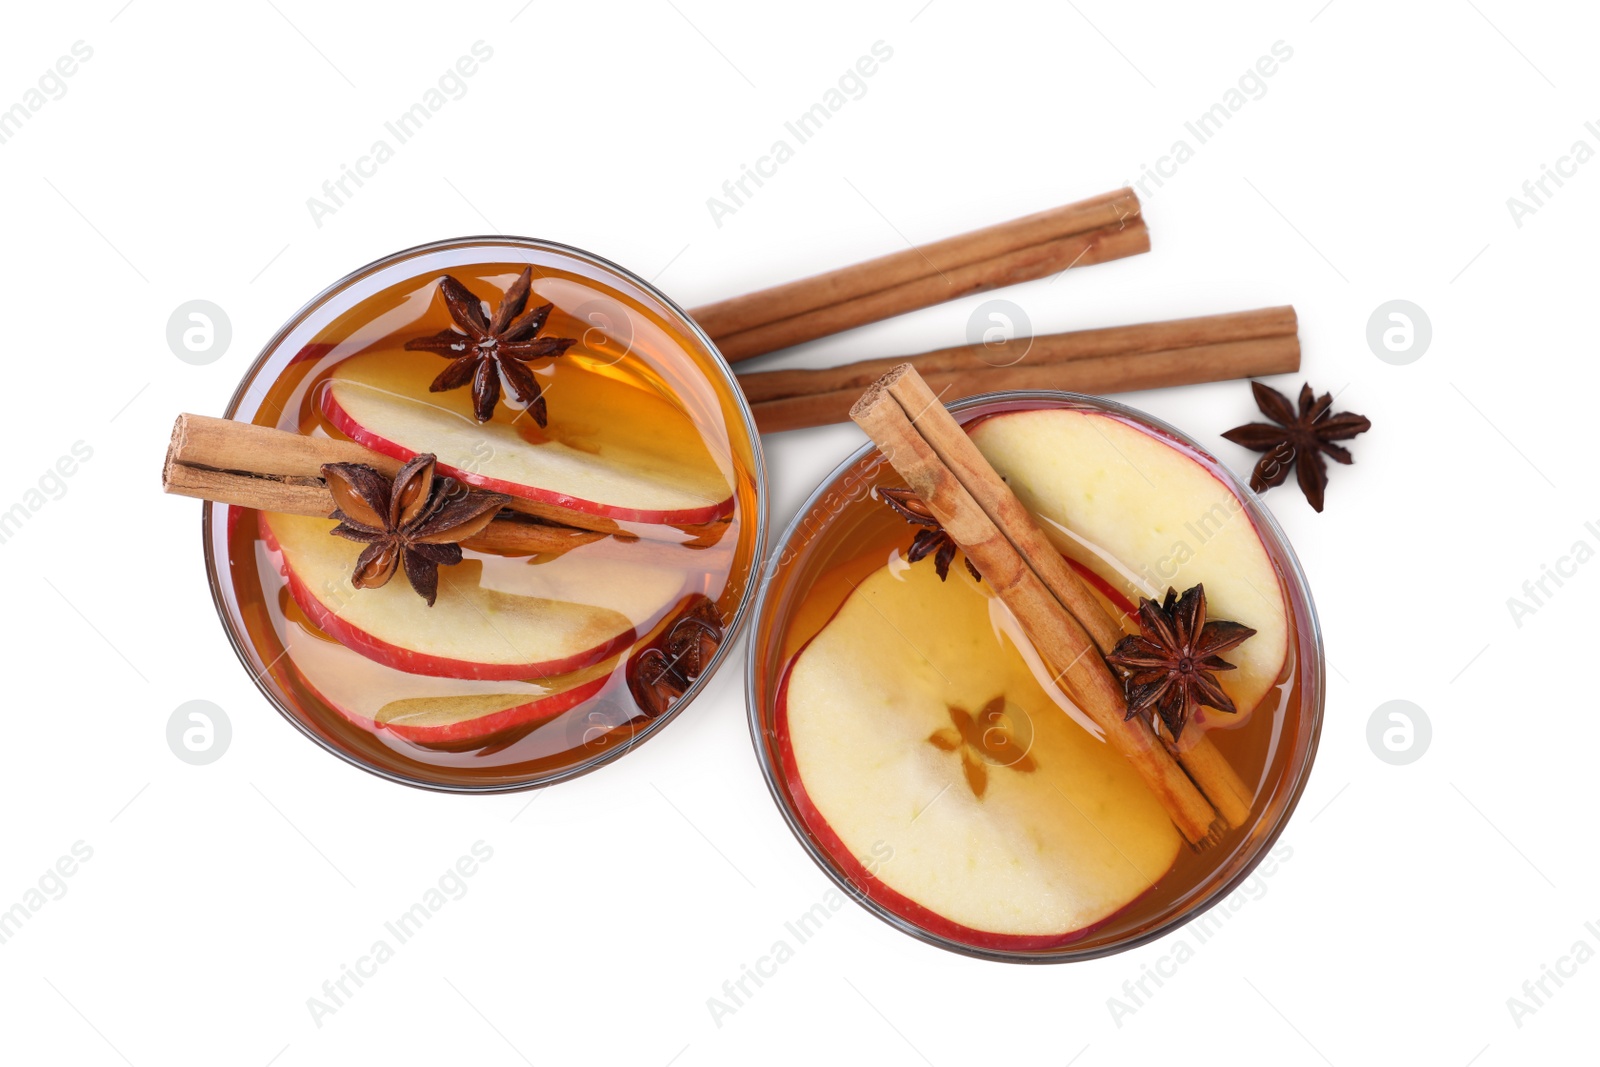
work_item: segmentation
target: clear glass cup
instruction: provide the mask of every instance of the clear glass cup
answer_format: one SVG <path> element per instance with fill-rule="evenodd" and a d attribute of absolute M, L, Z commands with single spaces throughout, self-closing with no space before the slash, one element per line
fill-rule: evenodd
<path fill-rule="evenodd" d="M 536 239 L 488 236 L 448 240 L 401 251 L 361 268 L 317 295 L 276 333 L 243 377 L 224 414 L 230 419 L 300 430 L 291 407 L 305 407 L 301 393 L 284 402 L 284 390 L 307 360 L 326 367 L 359 345 L 374 306 L 391 315 L 429 301 L 436 278 L 452 271 L 466 278 L 475 267 L 513 271 L 527 263 L 536 270 L 535 300 L 554 301 L 568 333 L 583 332 L 576 352 L 603 368 L 630 358 L 681 405 L 732 478 L 734 506 L 723 586 L 704 591 L 723 608 L 724 635 L 714 654 L 679 698 L 657 718 L 624 719 L 628 686 L 620 664 L 600 695 L 538 729 L 540 745 L 494 752 L 422 752 L 353 725 L 307 695 L 284 645 L 282 612 L 272 608 L 255 559 L 241 558 L 241 513 L 254 529 L 253 512 L 207 501 L 202 516 L 204 554 L 210 586 L 221 622 L 241 662 L 270 703 L 300 732 L 339 758 L 395 782 L 452 792 L 504 792 L 543 786 L 587 773 L 642 744 L 684 711 L 729 655 L 749 612 L 767 534 L 765 467 L 751 412 L 730 369 L 710 339 L 686 312 L 642 278 L 599 257 L 575 248 Z"/>
<path fill-rule="evenodd" d="M 989 938 L 953 934 L 913 918 L 903 899 L 854 858 L 839 859 L 842 843 L 832 831 L 809 822 L 789 778 L 798 775 L 779 741 L 778 693 L 786 667 L 849 591 L 848 584 L 830 580 L 822 604 L 812 597 L 819 579 L 838 563 L 842 547 L 868 523 L 879 523 L 886 507 L 872 497 L 872 489 L 905 484 L 870 443 L 847 457 L 809 496 L 765 560 L 747 668 L 747 703 L 753 744 L 771 794 L 801 846 L 844 894 L 896 929 L 938 947 L 975 957 L 1010 962 L 1040 963 L 1092 958 L 1122 951 L 1157 938 L 1198 917 L 1237 888 L 1266 856 L 1285 826 L 1308 779 L 1320 732 L 1325 694 L 1325 668 L 1320 631 L 1306 579 L 1279 525 L 1256 496 L 1207 452 L 1176 428 L 1134 409 L 1101 398 L 1058 392 L 986 393 L 949 406 L 961 423 L 1012 410 L 1057 407 L 1111 414 L 1152 433 L 1204 463 L 1237 496 L 1268 550 L 1291 621 L 1289 681 L 1272 721 L 1271 778 L 1256 795 L 1248 825 L 1229 831 L 1222 843 L 1197 856 L 1185 850 L 1179 855 L 1184 883 L 1165 886 L 1158 905 L 1141 911 L 1132 905 L 1066 942 L 1044 948 L 997 947 Z M 1179 876 L 1178 864 L 1162 880 Z"/>

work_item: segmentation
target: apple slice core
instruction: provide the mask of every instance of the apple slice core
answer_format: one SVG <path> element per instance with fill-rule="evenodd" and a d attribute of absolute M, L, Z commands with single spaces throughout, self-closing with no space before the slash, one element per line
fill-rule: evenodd
<path fill-rule="evenodd" d="M 1289 620 L 1281 586 L 1273 561 L 1241 499 L 1209 469 L 1175 444 L 1111 414 L 1057 408 L 1005 412 L 984 419 L 969 430 L 973 441 L 1064 554 L 1088 567 L 1135 604 L 1140 595 L 1160 599 L 1169 585 L 1179 591 L 1204 583 L 1210 618 L 1236 621 L 1255 629 L 1257 633 L 1225 655 L 1238 669 L 1216 675 L 1241 714 L 1207 717 L 1221 727 L 1242 721 L 1279 682 L 1288 656 Z"/>
<path fill-rule="evenodd" d="M 1080 726 L 1040 684 L 1015 646 L 994 628 L 987 594 L 959 567 L 942 583 L 931 566 L 895 564 L 871 574 L 792 661 L 778 699 L 779 746 L 792 797 L 813 832 L 846 851 L 838 860 L 872 866 L 886 905 L 935 931 L 980 945 L 1039 948 L 1066 943 L 1128 905 L 1160 879 L 1177 857 L 1181 841 L 1165 812 L 1120 754 Z"/>
<path fill-rule="evenodd" d="M 378 589 L 357 589 L 349 582 L 359 545 L 331 535 L 332 520 L 263 512 L 260 522 L 265 546 L 274 553 L 296 603 L 319 629 L 369 658 L 407 673 L 470 679 L 529 679 L 567 673 L 601 661 L 634 641 L 635 620 L 650 614 L 636 605 L 657 600 L 663 609 L 677 593 L 679 582 L 662 579 L 657 589 L 637 588 L 628 595 L 635 600 L 633 617 L 613 608 L 509 592 L 484 586 L 484 562 L 472 559 L 441 569 L 437 601 L 431 608 L 410 587 L 402 574 Z M 531 593 L 540 586 L 539 567 L 529 566 L 526 587 Z M 563 564 L 565 556 L 548 565 Z"/>
<path fill-rule="evenodd" d="M 427 353 L 383 349 L 349 358 L 336 367 L 324 387 L 320 405 L 331 423 L 357 443 L 402 461 L 428 451 L 438 456 L 439 471 L 472 485 L 538 503 L 620 521 L 689 525 L 725 518 L 734 509 L 731 482 L 688 417 L 665 399 L 607 374 L 557 360 L 540 383 L 548 399 L 549 426 L 540 431 L 530 417 L 503 405 L 489 422 L 478 423 L 472 412 L 469 388 L 430 394 L 429 385 L 445 364 Z"/>

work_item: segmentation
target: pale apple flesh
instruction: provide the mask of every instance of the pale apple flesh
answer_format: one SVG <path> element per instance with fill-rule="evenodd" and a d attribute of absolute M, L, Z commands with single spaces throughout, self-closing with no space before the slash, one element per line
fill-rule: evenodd
<path fill-rule="evenodd" d="M 1042 686 L 981 588 L 959 567 L 942 583 L 932 568 L 896 562 L 865 579 L 790 664 L 777 701 L 778 749 L 791 795 L 806 825 L 870 896 L 924 928 L 975 945 L 1023 950 L 1049 948 L 1079 939 L 1148 891 L 1173 864 L 1183 843 L 1164 810 L 1118 751 L 1088 729 L 1064 695 Z M 861 865 L 886 849 L 893 855 L 868 877 Z"/>
<path fill-rule="evenodd" d="M 712 455 L 689 416 L 663 398 L 605 373 L 558 360 L 540 378 L 548 403 L 549 425 L 541 431 L 530 416 L 503 406 L 489 422 L 479 423 L 473 415 L 469 388 L 431 393 L 428 387 L 445 364 L 428 353 L 380 350 L 348 358 L 335 368 L 323 389 L 320 406 L 333 426 L 359 444 L 402 461 L 427 451 L 438 456 L 438 472 L 478 487 L 558 509 L 621 522 L 691 525 L 713 522 L 732 514 L 734 497 L 728 464 Z"/>
<path fill-rule="evenodd" d="M 571 673 L 530 681 L 477 681 L 420 677 L 367 661 L 303 621 L 287 619 L 284 637 L 294 670 L 317 697 L 352 724 L 377 732 L 388 732 L 414 744 L 436 747 L 453 747 L 485 741 L 513 730 L 525 730 L 550 720 L 596 695 L 605 685 L 619 661 L 614 657 Z"/>
<path fill-rule="evenodd" d="M 437 601 L 430 607 L 399 574 L 381 588 L 355 589 L 350 580 L 359 545 L 329 534 L 333 520 L 262 512 L 260 525 L 263 541 L 299 607 L 317 628 L 367 658 L 410 674 L 462 679 L 517 680 L 561 675 L 596 664 L 631 644 L 639 631 L 652 625 L 680 594 L 685 576 L 668 568 L 629 565 L 613 560 L 592 560 L 579 548 L 536 566 L 524 560 L 469 558 L 454 566 L 441 568 Z"/>
<path fill-rule="evenodd" d="M 985 418 L 969 429 L 972 440 L 1064 554 L 1094 572 L 1109 590 L 1136 604 L 1141 595 L 1159 600 L 1169 586 L 1181 591 L 1203 583 L 1210 618 L 1232 620 L 1254 628 L 1257 633 L 1225 655 L 1237 669 L 1216 675 L 1239 714 L 1204 713 L 1204 725 L 1240 725 L 1282 679 L 1289 654 L 1289 614 L 1274 562 L 1241 499 L 1203 463 L 1173 442 L 1108 413 L 1048 408 L 1008 412 Z"/>

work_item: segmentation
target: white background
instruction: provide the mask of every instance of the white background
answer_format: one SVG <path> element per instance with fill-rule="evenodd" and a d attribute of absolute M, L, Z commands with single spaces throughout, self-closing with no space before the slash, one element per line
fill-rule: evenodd
<path fill-rule="evenodd" d="M 1600 963 L 1586 964 L 1518 1027 L 1506 1002 L 1599 923 L 1590 677 L 1600 565 L 1586 564 L 1519 626 L 1506 601 L 1594 532 L 1592 262 L 1600 163 L 1587 164 L 1518 227 L 1505 202 L 1582 137 L 1597 149 L 1592 8 L 1479 0 L 1194 5 L 925 0 L 756 5 L 717 0 L 347 5 L 288 0 L 98 2 L 8 7 L 0 43 L 0 107 L 15 102 L 80 39 L 94 54 L 0 151 L 6 380 L 3 511 L 80 439 L 94 454 L 1 550 L 8 608 L 0 909 L 18 901 L 79 840 L 94 854 L 0 951 L 0 1056 L 10 1062 L 299 1064 L 368 1062 L 891 1063 L 1510 1063 L 1591 1061 Z M 762 783 L 746 730 L 741 655 L 663 736 L 610 768 L 540 794 L 455 799 L 386 784 L 319 751 L 264 704 L 214 619 L 201 562 L 197 503 L 160 496 L 156 472 L 176 412 L 217 413 L 270 332 L 322 287 L 377 256 L 430 239 L 486 231 L 548 236 L 621 261 L 689 306 L 1105 191 L 1137 177 L 1279 40 L 1294 56 L 1146 203 L 1153 253 L 1007 291 L 1041 332 L 1291 303 L 1300 311 L 1305 377 L 1374 421 L 1315 515 L 1289 485 L 1267 496 L 1305 563 L 1326 633 L 1331 685 L 1321 754 L 1285 840 L 1293 854 L 1167 984 L 1117 1024 L 1107 1001 L 1174 950 L 1186 933 L 1101 961 L 1036 969 L 974 962 L 918 944 L 850 905 L 720 1027 L 706 1005 L 831 887 L 787 832 Z M 319 1028 L 307 1002 L 480 839 L 494 856 L 440 914 Z M 319 227 L 305 205 L 479 39 L 494 55 L 416 138 Z M 881 39 L 894 54 L 821 132 L 719 228 L 705 204 Z M 783 359 L 817 365 L 960 343 L 978 296 L 811 346 Z M 1255 414 L 1242 382 L 1127 396 L 1188 431 L 1243 473 L 1254 457 L 1217 436 Z M 843 426 L 767 439 L 774 529 L 861 436 Z M 1432 747 L 1408 767 L 1384 764 L 1367 747 L 1367 718 L 1389 699 L 1414 700 L 1433 721 Z M 232 746 L 209 767 L 180 763 L 164 740 L 172 709 L 198 697 L 226 709 Z M 164 335 L 173 308 L 199 297 L 226 309 L 234 341 L 209 367 L 179 362 Z M 1364 339 L 1371 311 L 1397 297 L 1426 309 L 1434 341 L 1411 366 L 1381 363 Z"/>

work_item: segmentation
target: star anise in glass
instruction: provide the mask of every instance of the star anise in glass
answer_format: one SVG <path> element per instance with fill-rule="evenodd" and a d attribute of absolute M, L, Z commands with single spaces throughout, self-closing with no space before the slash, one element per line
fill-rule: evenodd
<path fill-rule="evenodd" d="M 941 581 L 946 580 L 958 546 L 919 497 L 908 488 L 879 488 L 875 491 L 887 505 L 909 523 L 923 527 L 914 537 L 906 555 L 908 562 L 915 563 L 933 553 L 936 572 Z M 967 570 L 975 580 L 982 581 L 981 576 L 971 560 L 963 557 Z"/>
<path fill-rule="evenodd" d="M 668 629 L 662 639 L 642 650 L 629 664 L 627 678 L 635 702 L 648 717 L 655 718 L 667 710 L 705 670 L 721 642 L 724 634 L 721 616 L 713 601 L 698 594 L 694 601 Z"/>
<path fill-rule="evenodd" d="M 412 588 L 432 607 L 437 597 L 438 566 L 458 564 L 463 558 L 459 543 L 483 530 L 510 498 L 504 494 L 470 491 L 452 478 L 435 476 L 435 455 L 422 453 L 404 465 L 392 481 L 371 466 L 357 463 L 329 463 L 320 468 L 337 507 L 330 517 L 341 521 L 329 533 L 367 545 L 357 559 L 351 581 L 358 590 L 384 586 L 402 567 Z"/>
<path fill-rule="evenodd" d="M 1203 585 L 1195 585 L 1180 596 L 1169 587 L 1163 603 L 1141 597 L 1139 609 L 1140 634 L 1125 636 L 1105 659 L 1123 672 L 1128 718 L 1154 711 L 1173 740 L 1177 740 L 1192 713 L 1203 705 L 1232 714 L 1238 710 L 1214 677 L 1216 672 L 1236 669 L 1219 655 L 1238 645 L 1257 631 L 1234 621 L 1206 621 L 1206 601 Z"/>
<path fill-rule="evenodd" d="M 1250 423 L 1225 432 L 1222 437 L 1251 450 L 1265 453 L 1255 466 L 1249 485 L 1258 493 L 1283 483 L 1293 465 L 1301 490 L 1314 509 L 1321 513 L 1328 479 L 1324 454 L 1345 465 L 1354 462 L 1347 450 L 1331 442 L 1350 439 L 1370 429 L 1371 421 L 1360 415 L 1348 413 L 1329 414 L 1333 397 L 1326 393 L 1317 398 L 1307 382 L 1299 395 L 1298 413 L 1286 396 L 1258 381 L 1251 384 L 1259 410 L 1276 424 Z"/>
<path fill-rule="evenodd" d="M 526 267 L 501 300 L 491 319 L 486 317 L 483 303 L 456 279 L 448 275 L 441 277 L 438 288 L 458 329 L 448 329 L 428 337 L 411 339 L 404 345 L 407 350 L 429 351 L 453 360 L 429 386 L 431 392 L 452 390 L 471 382 L 474 413 L 479 422 L 489 421 L 500 397 L 502 376 L 512 396 L 526 407 L 541 428 L 547 425 L 547 407 L 536 377 L 524 364 L 535 359 L 559 356 L 577 341 L 573 338 L 537 338 L 554 306 L 548 302 L 524 314 L 530 293 L 533 268 Z"/>

